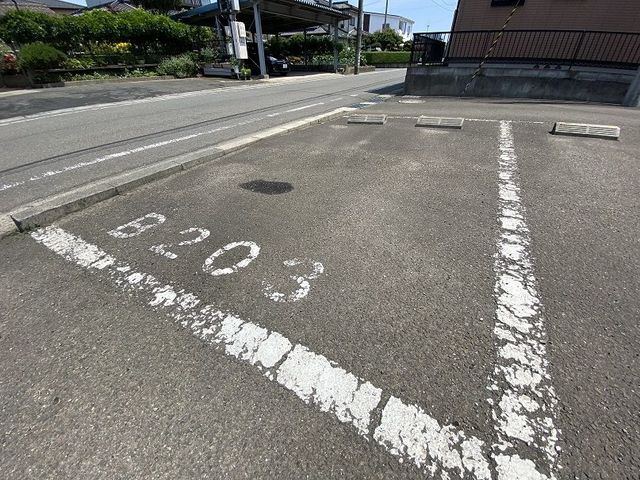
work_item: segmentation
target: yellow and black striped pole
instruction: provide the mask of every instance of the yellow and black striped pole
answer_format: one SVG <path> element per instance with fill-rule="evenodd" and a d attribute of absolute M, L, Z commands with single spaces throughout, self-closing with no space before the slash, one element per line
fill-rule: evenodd
<path fill-rule="evenodd" d="M 464 96 L 477 76 L 479 75 L 485 63 L 495 48 L 505 31 L 507 26 L 523 2 L 519 0 L 507 18 L 502 28 L 492 43 L 485 56 L 480 63 L 469 81 L 466 85 L 461 95 Z M 452 31 L 452 35 L 456 34 Z"/>

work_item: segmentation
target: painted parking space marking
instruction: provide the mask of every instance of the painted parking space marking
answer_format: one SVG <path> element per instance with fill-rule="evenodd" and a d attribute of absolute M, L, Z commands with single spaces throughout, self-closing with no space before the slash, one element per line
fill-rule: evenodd
<path fill-rule="evenodd" d="M 533 479 L 555 478 L 558 455 L 558 431 L 555 424 L 556 395 L 550 379 L 546 357 L 546 334 L 542 309 L 530 251 L 531 239 L 522 202 L 512 124 L 503 120 L 500 124 L 499 148 L 500 152 L 498 173 L 499 183 L 498 220 L 500 231 L 494 268 L 496 277 L 494 291 L 496 306 L 494 337 L 498 357 L 488 387 L 491 394 L 489 400 L 497 438 L 493 452 L 499 480 L 520 478 Z M 535 451 L 535 458 L 526 458 L 521 452 Z"/>
<path fill-rule="evenodd" d="M 293 281 L 299 286 L 294 292 L 287 294 L 276 291 L 273 285 L 263 280 L 263 292 L 266 297 L 275 302 L 279 303 L 296 302 L 308 296 L 311 288 L 309 280 L 314 280 L 324 273 L 324 267 L 322 263 L 313 261 L 304 261 L 297 259 L 293 259 L 282 262 L 286 267 L 295 267 L 309 263 L 311 266 L 311 273 L 304 275 L 290 275 L 289 279 Z"/>
<path fill-rule="evenodd" d="M 467 118 L 463 118 L 463 120 L 471 122 L 499 123 L 506 121 L 513 123 L 536 124 L 544 124 L 549 122 L 536 121 L 522 120 L 515 120 L 511 119 L 507 120 L 491 119 Z M 388 119 L 405 119 L 416 120 L 420 118 L 420 115 L 388 115 Z"/>
<path fill-rule="evenodd" d="M 232 274 L 242 268 L 246 268 L 250 263 L 258 257 L 261 249 L 255 242 L 249 241 L 236 241 L 228 244 L 217 250 L 205 260 L 202 269 L 205 273 L 208 273 L 213 276 L 220 276 Z M 219 268 L 215 268 L 215 260 L 226 253 L 239 247 L 243 247 L 249 249 L 249 252 L 247 256 L 237 263 L 229 267 Z"/>
<path fill-rule="evenodd" d="M 236 273 L 241 269 L 248 267 L 258 256 L 261 250 L 260 246 L 251 241 L 237 241 L 228 244 L 218 249 L 204 260 L 201 270 L 215 277 Z M 296 302 L 306 298 L 311 290 L 311 281 L 319 278 L 324 272 L 324 265 L 320 262 L 309 259 L 301 260 L 296 258 L 283 261 L 283 265 L 296 273 L 288 275 L 288 280 L 298 287 L 291 293 L 287 294 L 276 291 L 273 285 L 265 280 L 262 283 L 264 296 L 277 303 Z M 151 212 L 108 231 L 107 234 L 120 240 L 125 240 L 136 237 L 149 230 L 164 225 L 167 219 L 165 215 L 155 212 Z M 189 247 L 205 241 L 210 235 L 211 231 L 205 228 L 197 227 L 191 227 L 177 233 L 181 236 L 197 234 L 196 236 L 178 242 L 175 247 Z M 248 249 L 247 257 L 228 267 L 214 266 L 221 262 L 216 260 L 230 251 L 242 247 Z M 179 256 L 174 248 L 173 244 L 162 243 L 150 246 L 148 250 L 168 260 L 176 260 Z"/>
<path fill-rule="evenodd" d="M 163 283 L 152 275 L 138 271 L 92 244 L 57 227 L 49 226 L 31 233 L 33 239 L 64 259 L 88 271 L 108 277 L 117 288 L 139 298 L 155 311 L 162 312 L 203 342 L 255 367 L 267 378 L 276 382 L 292 392 L 304 402 L 332 415 L 341 422 L 351 425 L 359 435 L 376 442 L 390 453 L 411 462 L 435 476 L 446 478 L 450 475 L 465 476 L 481 480 L 491 480 L 486 446 L 480 439 L 468 435 L 451 425 L 443 425 L 417 405 L 408 404 L 393 395 L 383 404 L 382 399 L 386 397 L 382 389 L 340 367 L 336 363 L 300 344 L 296 344 L 277 332 L 268 330 L 229 311 L 222 311 L 212 304 L 205 305 L 197 296 L 171 283 Z M 374 412 L 380 412 L 380 420 L 375 420 Z"/>
<path fill-rule="evenodd" d="M 230 311 L 223 311 L 213 304 L 205 305 L 201 299 L 171 283 L 162 282 L 152 275 L 139 271 L 80 238 L 55 226 L 39 229 L 31 235 L 38 242 L 77 266 L 110 279 L 117 289 L 135 295 L 155 311 L 162 312 L 207 344 L 255 367 L 267 378 L 289 390 L 305 402 L 353 427 L 358 434 L 375 442 L 392 455 L 410 462 L 433 478 L 449 478 L 553 480 L 557 478 L 560 433 L 556 426 L 556 396 L 549 373 L 546 349 L 547 340 L 542 304 L 534 271 L 530 233 L 522 200 L 512 122 L 502 120 L 498 126 L 498 235 L 494 265 L 495 322 L 493 332 L 496 360 L 488 380 L 487 390 L 491 421 L 489 439 L 469 435 L 453 425 L 444 425 L 418 405 L 409 404 L 311 350 Z M 325 271 L 321 263 L 295 259 L 283 262 L 290 268 L 306 267 L 306 272 L 293 271 L 290 277 L 294 287 L 289 290 L 263 282 L 263 294 L 275 302 L 296 301 L 306 296 L 304 283 Z M 148 214 L 111 231 L 121 233 L 115 238 L 126 239 L 163 224 L 164 214 Z M 237 245 L 250 250 L 244 261 L 253 262 L 250 244 Z M 195 227 L 189 234 L 202 233 Z"/>

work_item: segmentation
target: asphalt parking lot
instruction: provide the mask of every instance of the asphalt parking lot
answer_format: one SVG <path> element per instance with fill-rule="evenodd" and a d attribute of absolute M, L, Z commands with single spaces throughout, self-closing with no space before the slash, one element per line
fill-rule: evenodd
<path fill-rule="evenodd" d="M 639 129 L 637 110 L 581 105 L 432 99 L 426 103 L 402 103 L 393 98 L 368 110 L 389 115 L 386 125 L 347 125 L 346 117 L 277 137 L 84 210 L 30 234 L 16 234 L 0 240 L 1 331 L 0 425 L 3 431 L 0 470 L 6 478 L 463 478 L 538 479 L 637 478 L 640 470 L 639 327 L 640 300 Z M 623 130 L 619 141 L 549 135 L 554 120 L 619 125 Z M 416 118 L 423 114 L 466 118 L 462 130 L 415 128 Z"/>

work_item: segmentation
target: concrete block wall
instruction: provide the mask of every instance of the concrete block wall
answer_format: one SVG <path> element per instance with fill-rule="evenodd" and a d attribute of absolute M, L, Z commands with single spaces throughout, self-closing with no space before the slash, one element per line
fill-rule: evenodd
<path fill-rule="evenodd" d="M 540 70 L 521 68 L 489 68 L 484 68 L 481 74 L 475 79 L 467 92 L 467 96 L 546 99 L 622 104 L 634 78 L 634 72 L 622 72 L 618 74 L 610 72 L 589 72 L 558 70 Z M 409 95 L 434 96 L 460 96 L 474 73 L 476 67 L 415 66 L 408 68 L 405 83 L 405 93 Z"/>

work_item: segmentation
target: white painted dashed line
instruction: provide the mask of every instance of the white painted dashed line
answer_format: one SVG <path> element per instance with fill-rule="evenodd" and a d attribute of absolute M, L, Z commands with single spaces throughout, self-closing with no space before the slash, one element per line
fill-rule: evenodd
<path fill-rule="evenodd" d="M 493 456 L 497 465 L 498 480 L 517 479 L 541 480 L 555 479 L 558 457 L 558 431 L 555 425 L 556 395 L 551 382 L 546 355 L 546 336 L 542 307 L 530 251 L 531 240 L 521 197 L 512 125 L 506 120 L 500 123 L 499 192 L 499 215 L 500 236 L 494 268 L 496 279 L 494 291 L 497 306 L 494 331 L 497 353 L 496 365 L 490 379 L 489 389 L 492 395 L 488 400 L 491 405 L 497 439 L 493 447 Z"/>
<path fill-rule="evenodd" d="M 40 93 L 44 90 L 36 90 L 30 89 L 32 90 L 20 90 L 16 91 L 0 92 L 0 98 L 7 97 L 23 95 L 30 94 L 35 94 Z"/>
<path fill-rule="evenodd" d="M 222 311 L 214 305 L 204 305 L 197 296 L 171 284 L 164 284 L 152 275 L 138 271 L 91 244 L 55 226 L 38 229 L 31 235 L 36 241 L 72 263 L 89 271 L 109 277 L 116 287 L 141 299 L 156 311 L 161 311 L 203 342 L 255 367 L 267 378 L 278 383 L 295 394 L 304 402 L 332 415 L 341 422 L 351 425 L 359 435 L 376 442 L 399 459 L 410 461 L 436 478 L 462 477 L 483 480 L 491 479 L 486 447 L 482 441 L 463 432 L 450 425 L 442 425 L 418 406 L 405 403 L 393 396 L 382 406 L 383 391 L 302 345 L 296 344 L 277 332 L 270 331 L 229 311 Z M 380 421 L 374 419 L 381 408 Z"/>
<path fill-rule="evenodd" d="M 32 182 L 41 180 L 62 174 L 102 163 L 111 160 L 128 156 L 134 154 L 197 138 L 202 136 L 220 132 L 234 128 L 238 126 L 256 122 L 262 119 L 258 118 L 233 125 L 225 126 L 214 129 L 188 135 L 146 145 L 123 151 L 110 154 L 90 160 L 81 162 L 63 167 L 58 169 L 51 170 L 32 176 L 25 180 L 11 182 L 0 185 L 0 192 Z"/>
<path fill-rule="evenodd" d="M 325 103 L 324 102 L 320 102 L 318 103 L 312 104 L 288 110 L 287 110 L 283 113 L 289 113 L 296 112 L 319 106 L 325 105 Z"/>
<path fill-rule="evenodd" d="M 277 112 L 261 117 L 252 118 L 235 124 L 195 133 L 126 150 L 102 156 L 91 160 L 80 162 L 57 169 L 49 170 L 39 174 L 31 176 L 27 179 L 0 184 L 0 192 L 24 185 L 28 183 L 43 180 L 61 174 L 103 163 L 114 159 L 121 158 L 142 152 L 155 149 L 169 145 L 186 141 L 191 140 L 196 138 L 247 125 L 280 115 L 299 111 L 318 106 L 324 105 L 324 103 L 317 103 L 281 112 Z"/>

